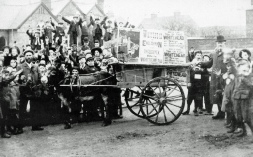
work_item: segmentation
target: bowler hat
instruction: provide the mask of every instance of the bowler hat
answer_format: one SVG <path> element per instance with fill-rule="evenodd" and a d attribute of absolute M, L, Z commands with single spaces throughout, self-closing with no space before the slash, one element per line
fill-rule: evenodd
<path fill-rule="evenodd" d="M 87 59 L 86 57 L 86 62 L 93 60 L 95 59 L 92 57 L 88 57 Z"/>
<path fill-rule="evenodd" d="M 99 51 L 100 54 L 103 52 L 101 48 L 97 47 L 98 48 L 94 48 L 91 50 L 91 54 L 94 56 L 95 55 L 95 51 Z"/>
<path fill-rule="evenodd" d="M 86 58 L 84 57 L 86 56 L 82 55 L 78 57 L 78 60 L 81 60 L 82 58 Z"/>
<path fill-rule="evenodd" d="M 218 34 L 216 42 L 226 42 L 225 38 L 223 37 L 225 36 L 219 35 Z"/>
<path fill-rule="evenodd" d="M 25 50 L 23 54 L 26 55 L 26 53 L 30 52 L 30 53 L 34 54 L 33 50 L 26 50 L 26 52 Z"/>

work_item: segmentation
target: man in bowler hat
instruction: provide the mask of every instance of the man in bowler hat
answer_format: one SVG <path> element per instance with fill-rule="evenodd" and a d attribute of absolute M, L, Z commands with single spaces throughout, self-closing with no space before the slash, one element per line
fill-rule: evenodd
<path fill-rule="evenodd" d="M 224 62 L 223 63 L 224 57 L 224 50 L 226 41 L 224 37 L 225 36 L 219 35 L 217 37 L 216 43 L 216 47 L 213 53 L 211 53 L 210 58 L 210 60 L 206 62 L 201 62 L 197 64 L 200 64 L 201 68 L 210 68 L 212 67 L 211 77 L 210 86 L 210 105 L 207 109 L 207 112 L 211 113 L 213 104 L 217 104 L 218 106 L 218 111 L 217 115 L 213 116 L 213 119 L 224 119 L 225 117 L 225 113 L 221 111 L 222 97 L 222 93 L 224 86 L 222 80 L 222 73 L 223 75 L 226 71 L 226 66 Z"/>

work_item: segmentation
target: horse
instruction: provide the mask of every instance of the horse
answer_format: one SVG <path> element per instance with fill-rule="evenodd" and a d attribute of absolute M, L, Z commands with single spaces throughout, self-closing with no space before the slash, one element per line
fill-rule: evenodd
<path fill-rule="evenodd" d="M 115 76 L 110 74 L 106 72 L 100 71 L 102 72 L 91 73 L 93 74 L 80 75 L 75 78 L 75 77 L 71 76 L 67 77 L 59 82 L 59 85 L 55 88 L 57 88 L 58 97 L 59 97 L 62 103 L 67 109 L 69 113 L 77 111 L 80 113 L 81 106 L 83 103 L 83 105 L 87 104 L 91 101 L 101 99 L 104 105 L 106 115 L 104 116 L 102 108 L 102 117 L 105 117 L 104 118 L 102 126 L 106 126 L 111 124 L 112 120 L 111 121 L 112 109 L 112 104 L 113 91 L 113 87 L 109 87 L 109 86 L 114 85 L 116 85 L 117 81 Z M 57 73 L 53 72 L 55 73 L 54 75 L 50 75 L 49 79 L 49 83 L 56 82 L 58 82 L 54 80 L 56 79 L 55 74 Z M 67 127 L 65 128 L 70 128 L 70 122 L 67 122 L 68 124 L 65 123 Z M 71 84 L 72 80 L 76 80 L 75 84 Z M 84 86 L 86 85 L 92 85 L 87 87 Z"/>

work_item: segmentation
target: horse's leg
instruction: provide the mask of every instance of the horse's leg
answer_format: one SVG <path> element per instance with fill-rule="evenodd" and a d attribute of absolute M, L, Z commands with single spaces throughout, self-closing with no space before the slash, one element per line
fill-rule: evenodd
<path fill-rule="evenodd" d="M 111 103 L 108 101 L 109 99 L 107 94 L 101 93 L 101 95 L 105 105 L 105 111 L 106 113 L 102 126 L 107 126 L 111 124 L 112 123 L 111 114 Z"/>
<path fill-rule="evenodd" d="M 70 129 L 71 127 L 71 110 L 70 103 L 67 99 L 62 93 L 59 93 L 58 96 L 61 101 L 61 102 L 63 106 L 62 107 L 62 111 L 63 111 L 61 115 L 63 116 L 65 126 L 63 127 L 66 129 Z"/>

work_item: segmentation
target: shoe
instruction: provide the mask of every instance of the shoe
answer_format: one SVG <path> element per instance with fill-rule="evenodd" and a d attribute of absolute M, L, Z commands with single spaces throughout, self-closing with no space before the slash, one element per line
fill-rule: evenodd
<path fill-rule="evenodd" d="M 201 109 L 199 109 L 199 114 L 203 114 L 203 110 Z"/>
<path fill-rule="evenodd" d="M 213 115 L 213 113 L 211 112 L 205 112 L 204 115 Z"/>
<path fill-rule="evenodd" d="M 225 117 L 225 113 L 220 111 L 220 112 L 217 113 L 217 115 L 212 117 L 214 119 L 224 119 Z"/>
<path fill-rule="evenodd" d="M 103 127 L 110 125 L 111 125 L 112 121 L 110 120 L 104 120 L 104 122 L 102 124 Z"/>
<path fill-rule="evenodd" d="M 21 129 L 17 129 L 16 131 L 16 135 L 21 134 L 24 132 L 22 128 Z"/>
<path fill-rule="evenodd" d="M 66 122 L 64 128 L 65 129 L 70 129 L 71 128 L 71 124 L 68 122 Z"/>
<path fill-rule="evenodd" d="M 41 131 L 45 129 L 41 127 L 32 127 L 32 131 Z"/>
<path fill-rule="evenodd" d="M 189 115 L 189 111 L 186 111 L 181 114 L 183 115 Z"/>
<path fill-rule="evenodd" d="M 115 115 L 111 118 L 114 119 L 122 119 L 124 117 L 121 115 Z M 101 119 L 101 118 L 100 117 L 100 119 Z"/>
<path fill-rule="evenodd" d="M 11 138 L 11 135 L 7 133 L 5 133 L 0 136 L 3 138 Z"/>
<path fill-rule="evenodd" d="M 234 133 L 235 131 L 235 127 L 231 126 L 227 132 L 228 133 Z"/>
<path fill-rule="evenodd" d="M 199 113 L 198 112 L 194 112 L 194 116 L 199 116 Z"/>
<path fill-rule="evenodd" d="M 227 128 L 230 128 L 232 126 L 232 122 L 228 124 L 225 124 L 226 129 Z"/>
<path fill-rule="evenodd" d="M 244 132 L 243 128 L 238 128 L 234 131 L 234 135 L 237 137 L 241 137 L 245 135 L 245 130 Z"/>

